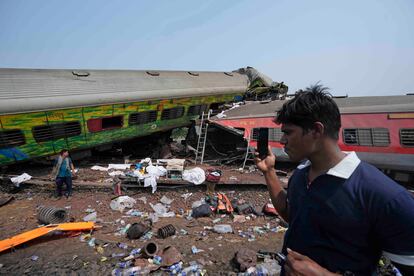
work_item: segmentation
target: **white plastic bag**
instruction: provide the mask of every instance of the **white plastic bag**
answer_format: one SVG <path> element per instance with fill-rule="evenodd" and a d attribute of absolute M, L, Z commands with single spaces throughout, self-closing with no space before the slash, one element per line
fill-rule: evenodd
<path fill-rule="evenodd" d="M 144 179 L 144 187 L 148 187 L 151 186 L 152 188 L 152 193 L 155 193 L 156 189 L 157 191 L 157 186 L 156 177 L 154 176 L 149 176 Z"/>
<path fill-rule="evenodd" d="M 167 197 L 164 195 L 160 200 L 160 202 L 166 205 L 171 205 L 171 204 L 174 200 L 175 199 L 171 199 Z"/>
<path fill-rule="evenodd" d="M 146 170 L 149 175 L 158 177 L 163 176 L 164 176 L 167 174 L 167 170 L 164 167 L 160 166 L 156 166 L 150 165 L 146 167 Z"/>
<path fill-rule="evenodd" d="M 133 207 L 136 202 L 136 200 L 128 196 L 121 196 L 116 198 L 111 201 L 110 206 L 112 210 L 117 210 L 121 212 L 122 213 L 125 208 L 133 208 Z"/>
<path fill-rule="evenodd" d="M 92 167 L 91 166 L 91 170 L 104 171 L 108 171 L 108 168 L 106 167 L 104 167 L 96 165 Z"/>
<path fill-rule="evenodd" d="M 33 177 L 26 173 L 24 173 L 16 177 L 10 178 L 10 179 L 15 186 L 18 187 L 19 187 L 20 183 L 24 182 L 25 181 L 29 180 Z"/>
<path fill-rule="evenodd" d="M 129 169 L 131 165 L 129 164 L 109 164 L 108 166 L 108 170 L 111 169 L 120 170 L 124 170 Z"/>
<path fill-rule="evenodd" d="M 113 171 L 109 173 L 108 174 L 113 177 L 116 176 L 124 175 L 125 174 L 121 171 Z"/>
<path fill-rule="evenodd" d="M 155 212 L 159 217 L 174 217 L 175 215 L 175 213 L 171 211 L 172 212 L 168 212 L 168 211 L 167 207 L 160 203 L 158 203 L 154 205 L 150 203 L 150 205 Z"/>
<path fill-rule="evenodd" d="M 183 173 L 182 177 L 183 179 L 196 185 L 202 184 L 205 180 L 205 174 L 204 170 L 198 167 L 188 170 L 184 170 Z"/>
<path fill-rule="evenodd" d="M 97 218 L 97 212 L 93 212 L 87 215 L 83 218 L 83 221 L 90 222 L 96 222 Z"/>

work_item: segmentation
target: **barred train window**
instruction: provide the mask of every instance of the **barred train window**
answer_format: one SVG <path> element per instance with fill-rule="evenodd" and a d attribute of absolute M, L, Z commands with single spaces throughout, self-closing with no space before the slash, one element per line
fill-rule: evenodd
<path fill-rule="evenodd" d="M 348 145 L 371 146 L 388 146 L 390 143 L 390 139 L 389 130 L 386 128 L 350 128 L 348 129 L 343 129 L 343 139 L 344 143 Z"/>
<path fill-rule="evenodd" d="M 75 121 L 71 122 L 56 124 L 45 125 L 39 126 L 34 126 L 32 132 L 36 142 L 44 142 L 49 141 L 76 136 L 81 135 L 81 126 L 79 122 Z"/>
<path fill-rule="evenodd" d="M 410 129 L 400 129 L 400 144 L 404 146 L 410 147 L 414 147 L 414 128 Z"/>
<path fill-rule="evenodd" d="M 180 106 L 182 107 L 176 107 L 168 109 L 165 109 L 162 111 L 161 120 L 167 120 L 179 118 L 183 116 L 184 114 L 184 107 Z"/>
<path fill-rule="evenodd" d="M 280 141 L 283 134 L 280 128 L 269 128 L 269 138 L 268 136 L 269 141 L 281 142 Z M 252 135 L 252 140 L 257 140 L 259 135 L 259 128 L 253 128 Z"/>
<path fill-rule="evenodd" d="M 139 125 L 148 123 L 156 121 L 157 117 L 157 111 L 153 110 L 151 111 L 146 111 L 135 113 L 130 114 L 129 117 L 129 125 Z"/>
<path fill-rule="evenodd" d="M 205 104 L 201 105 L 196 105 L 190 106 L 188 110 L 187 115 L 200 115 L 203 113 L 201 112 L 206 112 L 207 110 L 207 105 Z"/>
<path fill-rule="evenodd" d="M 0 131 L 0 149 L 7 148 L 15 147 L 26 144 L 25 139 L 23 132 L 20 130 L 6 130 L 4 131 Z"/>

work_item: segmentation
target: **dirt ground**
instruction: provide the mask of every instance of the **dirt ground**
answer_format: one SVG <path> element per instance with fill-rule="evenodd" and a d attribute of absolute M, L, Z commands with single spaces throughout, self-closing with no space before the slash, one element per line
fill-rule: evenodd
<path fill-rule="evenodd" d="M 142 217 L 126 216 L 127 208 L 123 213 L 110 209 L 110 203 L 114 196 L 108 173 L 89 169 L 94 165 L 106 166 L 110 163 L 123 163 L 124 159 L 111 157 L 105 158 L 101 157 L 95 160 L 91 158 L 74 164 L 79 169 L 78 176 L 74 183 L 73 197 L 56 199 L 53 196 L 55 185 L 48 178 L 52 166 L 29 163 L 8 168 L 6 173 L 10 175 L 18 175 L 25 172 L 33 176 L 32 180 L 23 185 L 12 194 L 7 192 L 0 192 L 0 200 L 14 195 L 14 200 L 0 208 L 0 240 L 31 230 L 39 226 L 37 218 L 37 211 L 40 206 L 66 208 L 72 221 L 81 221 L 88 214 L 87 209 L 94 209 L 97 213 L 97 223 L 101 228 L 93 231 L 91 237 L 96 239 L 95 246 L 89 246 L 87 242 L 81 240 L 85 233 L 56 234 L 37 239 L 0 254 L 0 275 L 110 275 L 123 258 L 112 255 L 123 253 L 127 256 L 132 249 L 143 247 L 149 240 L 157 243 L 160 249 L 170 246 L 175 246 L 182 255 L 183 266 L 187 267 L 194 261 L 202 265 L 208 275 L 235 275 L 238 271 L 231 260 L 240 248 L 248 248 L 254 250 L 277 251 L 281 250 L 284 233 L 275 231 L 279 223 L 278 217 L 262 216 L 251 216 L 243 223 L 234 222 L 232 215 L 215 214 L 209 217 L 189 220 L 185 216 L 192 208 L 192 203 L 206 196 L 206 185 L 196 186 L 172 185 L 166 181 L 158 186 L 156 193 L 152 194 L 150 188 L 129 187 L 122 192 L 138 201 L 133 208 L 143 213 Z M 216 192 L 223 192 L 232 200 L 249 203 L 259 210 L 270 200 L 262 175 L 251 167 L 241 173 L 237 166 L 231 167 L 217 167 L 223 170 L 221 185 L 216 186 Z M 173 199 L 170 208 L 177 216 L 169 218 L 161 218 L 152 227 L 153 237 L 145 240 L 131 240 L 119 232 L 129 224 L 144 221 L 150 213 L 154 212 L 150 205 L 159 203 L 163 196 Z M 169 224 L 173 224 L 177 231 L 176 235 L 162 239 L 156 235 L 158 229 Z M 216 224 L 231 224 L 234 233 L 220 234 L 208 229 Z M 378 275 L 394 275 L 388 266 L 384 266 Z M 166 271 L 159 270 L 151 274 L 158 275 L 167 275 Z M 191 251 L 193 246 L 204 251 L 195 254 Z M 289 174 L 281 177 L 282 182 L 286 185 Z M 127 248 L 120 248 L 119 243 L 127 244 Z M 192 193 L 186 200 L 181 195 Z M 280 169 L 290 172 L 290 167 Z M 138 199 L 146 198 L 146 203 Z M 204 164 L 203 169 L 211 167 Z"/>
<path fill-rule="evenodd" d="M 129 217 L 118 211 L 113 211 L 109 205 L 113 195 L 110 191 L 79 190 L 75 187 L 73 196 L 68 199 L 64 197 L 57 200 L 52 197 L 52 190 L 47 188 L 39 189 L 27 188 L 14 195 L 15 199 L 10 203 L 0 208 L 0 240 L 38 227 L 36 211 L 39 206 L 49 206 L 65 208 L 69 211 L 69 217 L 79 222 L 87 214 L 86 209 L 91 208 L 96 210 L 98 219 L 102 228 L 93 232 L 92 237 L 96 238 L 97 243 L 105 244 L 103 253 L 97 252 L 96 248 L 88 246 L 88 242 L 81 242 L 80 236 L 55 236 L 42 238 L 25 244 L 0 255 L 0 274 L 4 275 L 19 274 L 42 275 L 110 275 L 116 264 L 120 262 L 120 258 L 110 257 L 114 253 L 129 253 L 131 249 L 143 246 L 148 241 L 130 240 L 118 234 L 119 230 L 129 223 L 139 222 L 145 219 L 138 217 Z M 243 247 L 257 250 L 261 249 L 271 251 L 280 250 L 284 233 L 267 231 L 263 234 L 254 233 L 253 227 L 267 225 L 272 228 L 278 225 L 276 217 L 254 217 L 244 223 L 233 223 L 231 216 L 215 214 L 211 217 L 189 220 L 179 215 L 172 218 L 162 218 L 153 225 L 153 233 L 157 233 L 157 229 L 168 224 L 173 224 L 178 233 L 174 236 L 163 239 L 154 236 L 151 240 L 156 242 L 161 249 L 170 244 L 174 246 L 183 254 L 184 268 L 191 260 L 203 264 L 209 275 L 226 275 L 236 271 L 231 261 L 236 251 Z M 150 190 L 128 190 L 127 195 L 138 200 L 133 208 L 143 212 L 154 212 L 148 203 L 157 204 L 164 195 L 173 200 L 170 210 L 178 214 L 191 209 L 191 203 L 205 196 L 205 185 L 187 188 L 181 188 L 170 190 L 159 189 L 155 194 L 151 194 Z M 261 208 L 269 199 L 266 187 L 260 185 L 252 186 L 242 186 L 231 185 L 223 187 L 216 187 L 216 191 L 224 192 L 232 199 L 243 200 L 257 207 Z M 225 234 L 220 234 L 204 229 L 205 226 L 214 226 L 213 219 L 221 218 L 220 224 L 230 224 L 233 228 L 233 233 Z M 254 241 L 248 241 L 248 237 L 239 236 L 239 230 L 246 232 L 251 231 L 255 236 Z M 193 255 L 191 250 L 192 245 L 205 251 Z M 128 249 L 122 249 L 116 245 L 120 242 L 127 243 Z M 193 194 L 185 201 L 181 195 L 187 193 Z M 137 199 L 142 197 L 146 197 L 147 204 Z M 184 235 L 182 229 L 189 233 Z"/>

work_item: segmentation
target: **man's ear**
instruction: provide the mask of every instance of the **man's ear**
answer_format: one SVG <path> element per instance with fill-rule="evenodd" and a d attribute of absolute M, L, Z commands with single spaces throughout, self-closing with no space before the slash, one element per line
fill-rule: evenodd
<path fill-rule="evenodd" d="M 313 131 L 314 138 L 319 138 L 323 136 L 324 136 L 325 132 L 325 129 L 323 123 L 319 122 L 315 122 L 313 128 L 312 133 Z"/>

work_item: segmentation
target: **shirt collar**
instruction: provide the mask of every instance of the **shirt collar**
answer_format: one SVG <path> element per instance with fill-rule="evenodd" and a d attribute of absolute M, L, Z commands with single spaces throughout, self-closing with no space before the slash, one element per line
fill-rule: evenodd
<path fill-rule="evenodd" d="M 341 178 L 348 179 L 352 174 L 355 170 L 361 161 L 354 152 L 349 152 L 340 162 L 330 169 L 329 170 L 326 174 L 334 176 Z M 299 169 L 303 169 L 310 166 L 312 161 L 308 160 L 304 163 L 300 164 L 297 168 Z"/>

